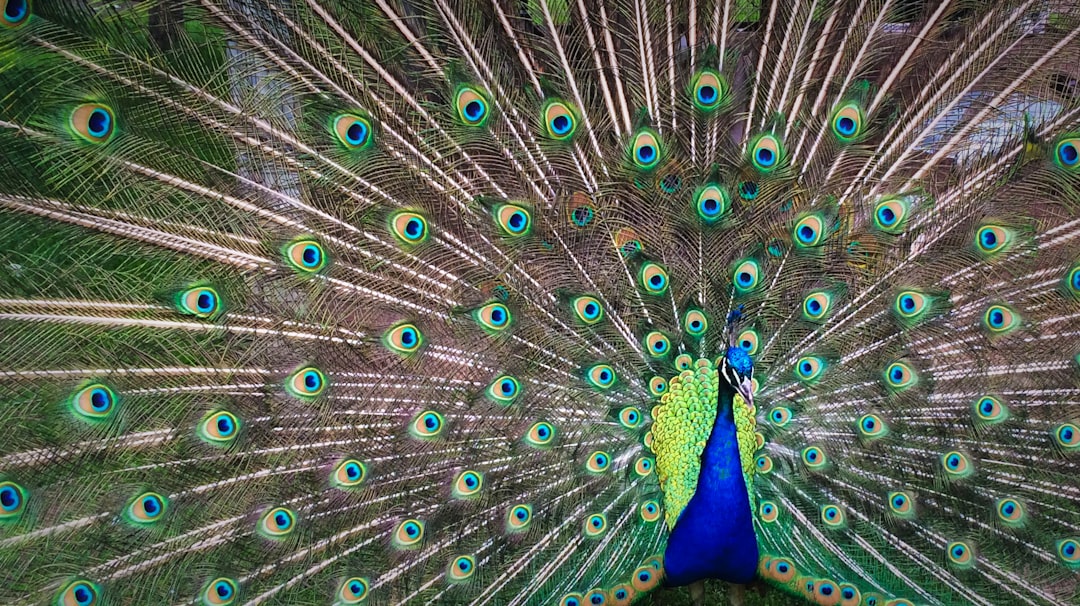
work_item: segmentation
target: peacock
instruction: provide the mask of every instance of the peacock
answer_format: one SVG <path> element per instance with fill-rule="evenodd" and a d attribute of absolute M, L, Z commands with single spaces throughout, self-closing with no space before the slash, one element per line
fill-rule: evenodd
<path fill-rule="evenodd" d="M 0 0 L 0 603 L 16 605 L 425 604 L 607 606 L 723 601 L 875 606 L 1080 604 L 1080 3 L 1060 0 Z"/>

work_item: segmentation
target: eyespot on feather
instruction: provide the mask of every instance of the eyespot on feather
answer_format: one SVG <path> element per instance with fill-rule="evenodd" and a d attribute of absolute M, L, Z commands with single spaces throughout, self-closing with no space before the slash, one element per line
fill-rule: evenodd
<path fill-rule="evenodd" d="M 473 557 L 464 555 L 456 557 L 452 560 L 447 569 L 447 578 L 450 583 L 459 583 L 467 580 L 472 577 L 475 572 L 476 563 Z"/>
<path fill-rule="evenodd" d="M 816 213 L 804 216 L 797 221 L 794 226 L 792 232 L 792 238 L 797 247 L 808 248 L 819 246 L 826 241 L 828 234 L 824 216 Z"/>
<path fill-rule="evenodd" d="M 483 126 L 488 120 L 490 116 L 489 104 L 485 95 L 478 89 L 463 84 L 457 90 L 455 97 L 455 103 L 458 116 L 465 125 L 472 126 Z"/>
<path fill-rule="evenodd" d="M 643 522 L 650 523 L 655 522 L 660 519 L 661 510 L 660 505 L 656 500 L 649 500 L 642 503 L 639 508 L 639 514 Z"/>
<path fill-rule="evenodd" d="M 328 260 L 324 248 L 316 241 L 308 239 L 300 239 L 289 244 L 283 249 L 285 259 L 294 270 L 306 274 L 317 273 L 326 267 Z"/>
<path fill-rule="evenodd" d="M 691 310 L 684 315 L 683 322 L 683 329 L 689 336 L 697 338 L 703 336 L 707 330 L 708 326 L 708 321 L 706 315 L 702 312 L 698 310 Z"/>
<path fill-rule="evenodd" d="M 76 135 L 85 141 L 95 144 L 105 143 L 115 134 L 115 117 L 113 111 L 107 106 L 97 103 L 86 103 L 76 107 L 72 112 L 69 121 L 69 126 Z"/>
<path fill-rule="evenodd" d="M 652 473 L 655 465 L 654 460 L 649 457 L 640 457 L 635 461 L 634 472 L 640 477 L 646 477 Z"/>
<path fill-rule="evenodd" d="M 620 410 L 619 415 L 619 422 L 624 427 L 632 429 L 637 427 L 641 423 L 642 417 L 640 410 L 637 407 L 629 406 Z"/>
<path fill-rule="evenodd" d="M 740 347 L 744 349 L 748 355 L 754 356 L 758 353 L 760 342 L 759 334 L 754 329 L 748 329 L 741 332 L 738 336 L 736 341 Z"/>
<path fill-rule="evenodd" d="M 657 331 L 651 331 L 644 337 L 643 344 L 651 357 L 655 358 L 662 357 L 668 354 L 671 348 L 670 341 L 664 334 Z"/>
<path fill-rule="evenodd" d="M 527 235 L 531 230 L 531 214 L 529 210 L 522 206 L 514 204 L 502 204 L 497 207 L 494 212 L 494 216 L 497 224 L 505 235 L 511 237 L 519 237 Z"/>
<path fill-rule="evenodd" d="M 862 111 L 858 103 L 853 102 L 849 102 L 837 108 L 834 112 L 831 121 L 832 132 L 841 143 L 848 143 L 854 141 L 862 134 L 863 122 L 864 121 Z"/>
<path fill-rule="evenodd" d="M 604 534 L 607 529 L 607 520 L 605 515 L 601 513 L 595 513 L 586 517 L 584 521 L 583 528 L 584 535 L 588 538 L 595 538 Z"/>
<path fill-rule="evenodd" d="M 649 380 L 649 388 L 652 395 L 658 397 L 667 391 L 668 387 L 667 381 L 663 377 L 655 376 Z"/>
<path fill-rule="evenodd" d="M 125 518 L 130 522 L 137 525 L 150 525 L 162 520 L 168 506 L 168 502 L 166 498 L 156 492 L 143 492 L 132 499 L 125 509 Z"/>
<path fill-rule="evenodd" d="M 640 170 L 651 170 L 659 165 L 662 153 L 662 148 L 658 136 L 650 130 L 644 129 L 634 135 L 630 151 L 631 160 L 634 167 Z"/>
<path fill-rule="evenodd" d="M 615 385 L 617 378 L 614 370 L 610 365 L 604 364 L 598 364 L 589 368 L 586 374 L 587 381 L 593 386 L 604 390 L 609 389 Z"/>
<path fill-rule="evenodd" d="M 989 395 L 976 399 L 973 403 L 973 416 L 976 421 L 984 423 L 996 423 L 1005 420 L 1008 416 L 1008 411 L 1006 406 L 996 397 Z"/>
<path fill-rule="evenodd" d="M 647 262 L 642 267 L 639 273 L 639 282 L 647 293 L 653 295 L 660 295 L 667 291 L 669 278 L 667 272 L 660 266 L 651 262 Z"/>
<path fill-rule="evenodd" d="M 758 511 L 758 517 L 762 522 L 769 523 L 773 523 L 777 521 L 779 513 L 779 508 L 773 501 L 762 501 L 759 506 Z"/>
<path fill-rule="evenodd" d="M 820 447 L 814 446 L 805 447 L 801 452 L 801 457 L 804 464 L 811 469 L 819 469 L 824 467 L 827 461 L 825 453 Z"/>
<path fill-rule="evenodd" d="M 1080 427 L 1073 423 L 1069 422 L 1057 426 L 1053 431 L 1053 437 L 1056 443 L 1061 447 L 1067 450 L 1071 450 L 1080 448 Z"/>
<path fill-rule="evenodd" d="M 470 498 L 478 495 L 483 487 L 483 474 L 472 470 L 467 470 L 462 472 L 455 478 L 453 486 L 453 497 L 461 499 Z"/>
<path fill-rule="evenodd" d="M 691 370 L 693 363 L 693 359 L 690 355 L 686 354 L 681 354 L 675 358 L 674 365 L 677 370 L 682 371 Z"/>
<path fill-rule="evenodd" d="M 590 325 L 595 324 L 603 319 L 603 308 L 598 300 L 591 296 L 586 295 L 575 298 L 572 305 L 574 311 L 578 319 L 582 322 Z"/>
<path fill-rule="evenodd" d="M 325 390 L 327 383 L 325 375 L 318 369 L 312 366 L 308 366 L 295 371 L 287 380 L 285 384 L 286 390 L 293 396 L 303 399 L 312 399 L 317 397 Z"/>
<path fill-rule="evenodd" d="M 1058 557 L 1068 566 L 1073 568 L 1080 567 L 1080 538 L 1070 537 L 1058 541 L 1056 544 Z"/>
<path fill-rule="evenodd" d="M 444 429 L 445 425 L 443 417 L 439 413 L 432 410 L 428 410 L 420 413 L 412 420 L 409 427 L 411 435 L 417 438 L 426 439 L 434 438 L 440 435 Z"/>
<path fill-rule="evenodd" d="M 694 195 L 694 209 L 700 219 L 707 224 L 712 224 L 721 220 L 728 212 L 731 206 L 730 197 L 726 190 L 719 186 L 710 184 L 702 188 Z"/>
<path fill-rule="evenodd" d="M 348 150 L 361 150 L 367 148 L 373 142 L 371 122 L 365 118 L 354 114 L 345 113 L 337 116 L 333 122 L 333 131 L 339 143 Z"/>
<path fill-rule="evenodd" d="M 887 198 L 878 202 L 873 213 L 873 224 L 878 230 L 895 235 L 903 232 L 910 209 L 909 203 L 901 198 Z"/>
<path fill-rule="evenodd" d="M 581 594 L 575 593 L 565 594 L 559 601 L 559 606 L 583 606 L 582 600 L 584 599 Z"/>
<path fill-rule="evenodd" d="M 946 550 L 949 562 L 954 565 L 961 568 L 968 568 L 974 565 L 975 561 L 975 557 L 972 548 L 966 542 L 960 541 L 950 542 Z"/>
<path fill-rule="evenodd" d="M 100 423 L 109 419 L 115 412 L 118 406 L 118 399 L 115 393 L 105 385 L 98 383 L 92 383 L 78 390 L 69 400 L 69 406 L 79 419 L 91 423 Z"/>
<path fill-rule="evenodd" d="M 212 287 L 201 286 L 188 289 L 177 294 L 175 298 L 175 305 L 178 312 L 202 318 L 210 318 L 218 314 L 221 310 L 221 301 L 219 295 Z"/>
<path fill-rule="evenodd" d="M 56 602 L 57 606 L 95 606 L 101 603 L 101 591 L 99 586 L 86 580 L 81 579 L 77 579 L 66 584 L 57 597 Z"/>
<path fill-rule="evenodd" d="M 27 502 L 27 494 L 24 488 L 20 485 L 12 481 L 2 481 L 0 484 L 0 524 L 13 522 L 17 521 L 25 510 Z"/>
<path fill-rule="evenodd" d="M 775 427 L 783 427 L 788 424 L 792 416 L 789 408 L 781 406 L 779 406 L 772 409 L 769 415 L 769 419 Z"/>
<path fill-rule="evenodd" d="M 827 527 L 835 529 L 844 527 L 846 524 L 846 516 L 841 508 L 833 504 L 829 504 L 821 507 L 821 520 Z"/>
<path fill-rule="evenodd" d="M 415 546 L 420 543 L 424 535 L 424 526 L 422 522 L 416 519 L 408 519 L 401 522 L 397 527 L 394 533 L 393 542 L 396 547 L 400 549 L 406 549 Z"/>
<path fill-rule="evenodd" d="M 1021 502 L 1013 498 L 1004 498 L 997 501 L 995 507 L 996 514 L 1001 522 L 1010 527 L 1018 527 L 1022 526 L 1025 520 L 1025 510 Z"/>
<path fill-rule="evenodd" d="M 974 470 L 967 456 L 956 450 L 945 453 L 941 458 L 941 463 L 944 470 L 949 477 L 953 479 L 961 479 L 971 475 Z"/>
<path fill-rule="evenodd" d="M 912 321 L 916 320 L 927 311 L 927 308 L 931 301 L 930 297 L 917 291 L 911 290 L 906 290 L 899 293 L 896 298 L 893 309 L 895 314 L 905 321 Z"/>
<path fill-rule="evenodd" d="M 486 305 L 473 311 L 473 318 L 480 326 L 490 332 L 497 333 L 509 328 L 512 322 L 512 316 L 508 308 L 502 303 L 494 302 Z"/>
<path fill-rule="evenodd" d="M 832 299 L 831 294 L 825 291 L 817 291 L 809 294 L 805 297 L 802 307 L 803 317 L 808 320 L 816 322 L 826 319 L 831 309 Z"/>
<path fill-rule="evenodd" d="M 583 595 L 576 593 L 569 593 L 562 597 L 559 602 L 559 606 L 583 606 Z"/>
<path fill-rule="evenodd" d="M 556 434 L 555 428 L 550 423 L 543 421 L 539 421 L 532 425 L 526 434 L 525 441 L 530 445 L 539 448 L 547 447 L 552 444 Z"/>
<path fill-rule="evenodd" d="M 782 164 L 784 157 L 784 149 L 779 139 L 775 136 L 771 134 L 762 134 L 755 138 L 753 144 L 749 147 L 751 164 L 760 172 L 765 173 L 769 173 L 773 171 Z"/>
<path fill-rule="evenodd" d="M 1001 305 L 991 305 L 983 315 L 983 326 L 994 335 L 1002 335 L 1012 331 L 1020 325 L 1020 316 L 1007 306 Z"/>
<path fill-rule="evenodd" d="M 842 606 L 859 606 L 861 603 L 861 592 L 853 585 L 844 583 L 839 585 L 839 589 L 841 600 L 839 603 Z"/>
<path fill-rule="evenodd" d="M 796 361 L 795 370 L 798 379 L 805 382 L 811 383 L 819 379 L 826 368 L 826 363 L 822 358 L 815 356 L 805 356 L 800 358 Z"/>
<path fill-rule="evenodd" d="M 1080 137 L 1073 135 L 1067 135 L 1057 141 L 1054 147 L 1054 161 L 1060 167 L 1073 172 L 1080 170 Z"/>
<path fill-rule="evenodd" d="M 821 606 L 835 606 L 840 603 L 841 598 L 839 589 L 834 581 L 828 579 L 817 579 L 814 584 L 813 594 L 815 603 Z"/>
<path fill-rule="evenodd" d="M 598 474 L 607 471 L 611 463 L 610 455 L 603 451 L 595 451 L 590 454 L 585 463 L 586 470 L 591 473 Z"/>
<path fill-rule="evenodd" d="M 774 558 L 772 562 L 773 580 L 782 583 L 787 583 L 794 579 L 797 573 L 795 566 L 788 558 Z"/>
<path fill-rule="evenodd" d="M 647 592 L 657 587 L 662 578 L 658 571 L 651 566 L 647 565 L 643 565 L 634 570 L 631 583 L 634 588 L 640 592 Z"/>
<path fill-rule="evenodd" d="M 531 506 L 527 504 L 519 504 L 511 507 L 507 513 L 506 528 L 508 532 L 519 532 L 525 530 L 529 525 L 532 519 L 533 511 Z"/>
<path fill-rule="evenodd" d="M 358 604 L 365 600 L 369 591 L 369 584 L 367 579 L 360 577 L 352 577 L 343 581 L 338 590 L 338 601 L 342 604 Z"/>
<path fill-rule="evenodd" d="M 223 577 L 219 577 L 209 582 L 204 588 L 202 592 L 202 603 L 206 606 L 226 606 L 235 602 L 238 594 L 238 584 L 232 579 Z"/>
<path fill-rule="evenodd" d="M 712 70 L 706 69 L 698 72 L 693 76 L 692 93 L 691 97 L 694 105 L 698 110 L 708 113 L 716 110 L 724 104 L 729 89 L 725 80 L 720 74 Z"/>
<path fill-rule="evenodd" d="M 14 29 L 23 25 L 28 21 L 31 15 L 31 4 L 30 0 L 4 0 L 1 24 L 6 27 Z"/>
<path fill-rule="evenodd" d="M 895 391 L 902 391 L 914 386 L 918 383 L 918 377 L 911 366 L 904 362 L 897 361 L 892 363 L 886 367 L 884 374 L 885 383 L 891 389 Z"/>
<path fill-rule="evenodd" d="M 265 513 L 260 519 L 258 526 L 259 533 L 268 538 L 275 539 L 280 539 L 286 537 L 295 530 L 297 521 L 295 513 L 289 509 L 284 507 L 276 507 Z"/>
<path fill-rule="evenodd" d="M 520 383 L 517 379 L 509 375 L 501 375 L 494 380 L 489 386 L 487 390 L 488 397 L 499 404 L 510 405 L 518 398 L 522 391 Z"/>
<path fill-rule="evenodd" d="M 226 411 L 219 410 L 211 413 L 202 419 L 198 429 L 199 436 L 206 442 L 218 446 L 224 446 L 230 444 L 239 433 L 240 423 L 236 416 Z"/>
<path fill-rule="evenodd" d="M 1004 226 L 993 224 L 988 224 L 980 227 L 976 230 L 975 241 L 976 247 L 979 252 L 985 256 L 989 256 L 996 255 L 1010 247 L 1015 237 L 1014 231 Z"/>
<path fill-rule="evenodd" d="M 612 601 L 613 606 L 629 606 L 633 601 L 636 596 L 636 592 L 630 584 L 623 583 L 613 586 L 609 592 L 613 600 Z"/>
<path fill-rule="evenodd" d="M 408 245 L 417 245 L 426 241 L 430 234 L 430 229 L 426 218 L 416 212 L 402 211 L 392 215 L 389 220 L 390 231 L 399 242 Z"/>
<path fill-rule="evenodd" d="M 914 510 L 913 506 L 914 500 L 910 493 L 902 491 L 888 492 L 887 499 L 888 507 L 894 515 L 904 518 L 909 518 L 914 516 Z"/>
<path fill-rule="evenodd" d="M 367 467 L 361 460 L 349 458 L 342 461 L 336 466 L 331 476 L 332 485 L 342 489 L 353 489 L 358 487 L 365 481 L 367 474 Z"/>
<path fill-rule="evenodd" d="M 756 289 L 758 286 L 760 278 L 760 268 L 757 262 L 751 259 L 747 259 L 738 263 L 733 273 L 733 282 L 737 294 L 746 294 Z"/>
<path fill-rule="evenodd" d="M 543 109 L 545 134 L 550 138 L 561 141 L 566 141 L 573 137 L 577 129 L 578 120 L 574 111 L 566 103 L 559 101 L 549 101 Z"/>
<path fill-rule="evenodd" d="M 767 474 L 771 472 L 773 468 L 772 458 L 767 455 L 759 455 L 755 460 L 755 466 L 757 473 L 763 474 Z"/>
<path fill-rule="evenodd" d="M 392 327 L 385 332 L 382 340 L 384 345 L 389 349 L 399 354 L 406 355 L 415 353 L 420 349 L 424 342 L 422 334 L 414 324 L 410 323 L 402 323 Z"/>
<path fill-rule="evenodd" d="M 888 433 L 888 426 L 877 414 L 865 414 L 857 421 L 856 425 L 861 437 L 866 440 L 871 440 L 883 437 Z"/>

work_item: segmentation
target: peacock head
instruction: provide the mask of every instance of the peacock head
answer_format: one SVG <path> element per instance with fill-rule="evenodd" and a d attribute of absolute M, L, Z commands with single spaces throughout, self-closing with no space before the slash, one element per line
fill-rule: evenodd
<path fill-rule="evenodd" d="M 727 348 L 723 357 L 720 371 L 722 376 L 728 383 L 744 400 L 749 407 L 753 405 L 753 362 L 750 356 L 742 347 L 732 345 Z"/>

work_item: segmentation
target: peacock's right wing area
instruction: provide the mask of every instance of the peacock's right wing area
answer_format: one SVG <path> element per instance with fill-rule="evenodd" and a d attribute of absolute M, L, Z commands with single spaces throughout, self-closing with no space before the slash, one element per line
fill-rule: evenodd
<path fill-rule="evenodd" d="M 0 354 L 0 602 L 65 604 L 627 604 L 660 584 L 667 528 L 696 487 L 695 464 L 716 414 L 713 361 L 732 341 L 753 355 L 757 395 L 734 412 L 766 580 L 821 604 L 1068 604 L 1080 596 L 1080 334 L 1078 8 L 1036 1 L 911 7 L 901 2 L 588 1 L 195 0 L 128 3 L 4 0 L 0 40 Z M 652 421 L 665 405 L 665 451 L 654 461 Z"/>

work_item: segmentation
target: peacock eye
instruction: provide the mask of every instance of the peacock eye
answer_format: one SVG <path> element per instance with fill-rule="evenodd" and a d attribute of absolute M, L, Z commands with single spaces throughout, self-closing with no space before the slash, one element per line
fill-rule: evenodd
<path fill-rule="evenodd" d="M 25 509 L 26 503 L 26 491 L 18 484 L 11 481 L 0 482 L 0 523 L 13 521 L 18 519 L 22 514 Z"/>
<path fill-rule="evenodd" d="M 861 108 L 858 103 L 850 102 L 837 108 L 833 115 L 831 124 L 833 133 L 841 143 L 847 143 L 852 141 L 859 137 L 862 132 L 863 124 L 863 116 Z"/>
<path fill-rule="evenodd" d="M 365 600 L 369 591 L 369 584 L 366 578 L 358 577 L 352 577 L 344 581 L 341 585 L 338 592 L 338 600 L 343 604 L 359 604 Z"/>
<path fill-rule="evenodd" d="M 575 113 L 568 104 L 560 101 L 550 101 L 543 110 L 545 132 L 548 137 L 561 141 L 569 140 L 576 132 L 578 121 Z"/>
<path fill-rule="evenodd" d="M 759 171 L 763 173 L 769 173 L 773 171 L 782 163 L 784 152 L 783 147 L 779 139 L 775 136 L 771 134 L 764 134 L 758 136 L 750 147 L 750 154 L 751 164 Z"/>
<path fill-rule="evenodd" d="M 340 115 L 334 119 L 332 129 L 339 143 L 347 150 L 358 150 L 366 148 L 370 145 L 373 139 L 370 134 L 372 130 L 370 121 L 358 115 L 345 113 Z"/>
<path fill-rule="evenodd" d="M 661 156 L 661 147 L 658 136 L 650 130 L 645 129 L 639 132 L 634 136 L 630 151 L 630 154 L 633 165 L 640 170 L 650 170 L 654 168 L 659 164 Z"/>
<path fill-rule="evenodd" d="M 415 212 L 404 211 L 392 215 L 389 220 L 389 227 L 391 232 L 399 242 L 405 245 L 416 245 L 426 241 L 429 236 L 430 230 L 427 220 L 421 215 Z"/>
<path fill-rule="evenodd" d="M 455 102 L 458 115 L 462 122 L 468 126 L 482 126 L 487 122 L 490 112 L 486 95 L 478 89 L 467 85 L 463 85 L 458 88 L 455 98 Z"/>

